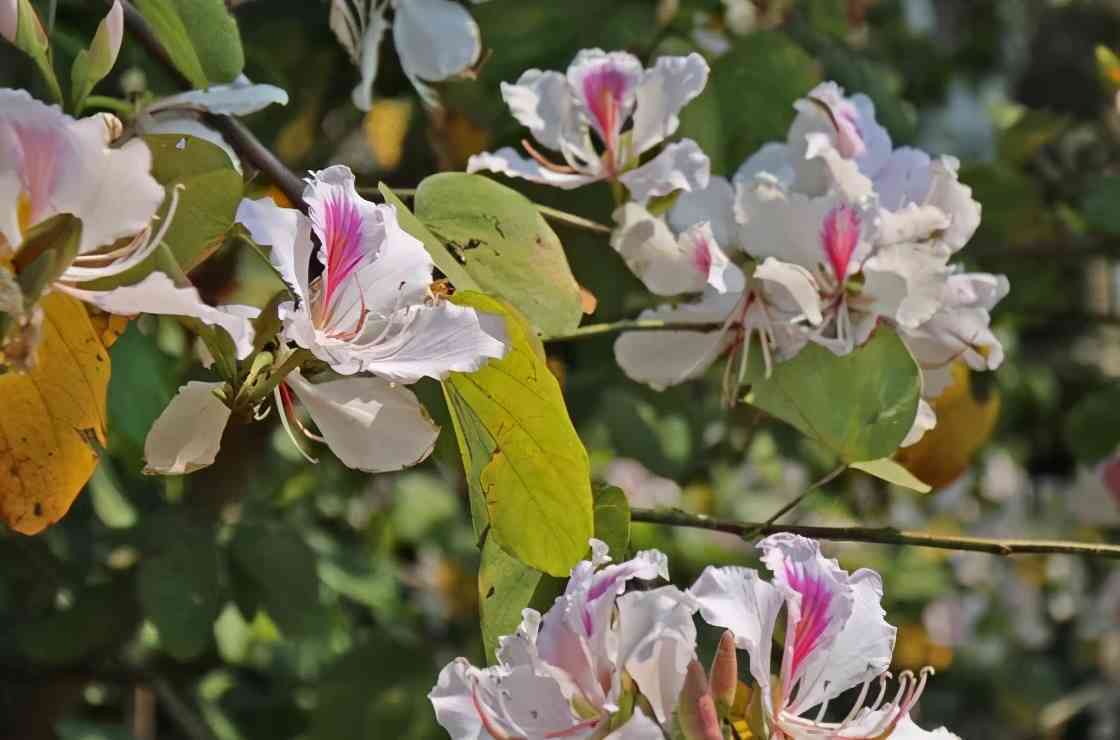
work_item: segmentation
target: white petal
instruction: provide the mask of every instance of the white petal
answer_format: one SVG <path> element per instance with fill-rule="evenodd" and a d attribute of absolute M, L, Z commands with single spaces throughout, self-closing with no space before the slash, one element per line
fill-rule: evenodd
<path fill-rule="evenodd" d="M 523 157 L 511 147 L 505 147 L 495 152 L 488 152 L 471 156 L 468 161 L 467 172 L 472 173 L 483 171 L 496 172 L 511 177 L 519 178 L 564 189 L 573 189 L 603 179 L 603 174 L 597 171 L 588 173 L 582 172 L 560 172 L 544 167 L 537 161 Z"/>
<path fill-rule="evenodd" d="M 270 248 L 270 260 L 298 299 L 305 303 L 309 297 L 309 273 L 311 256 L 314 246 L 311 237 L 311 221 L 296 209 L 281 208 L 268 197 L 257 200 L 242 199 L 236 215 L 236 221 L 246 227 L 254 241 Z"/>
<path fill-rule="evenodd" d="M 353 90 L 351 97 L 353 104 L 361 110 L 368 111 L 372 105 L 373 97 L 373 90 L 379 68 L 380 47 L 385 34 L 388 30 L 389 25 L 385 15 L 388 6 L 382 6 L 380 10 L 370 14 L 366 21 L 365 30 L 359 41 L 358 63 L 360 81 Z"/>
<path fill-rule="evenodd" d="M 868 569 L 859 569 L 847 579 L 852 598 L 850 615 L 829 645 L 823 644 L 806 659 L 796 702 L 790 710 L 799 714 L 852 688 L 874 679 L 890 667 L 897 629 L 885 621 L 885 613 L 881 606 L 883 591 L 882 581 L 878 574 Z"/>
<path fill-rule="evenodd" d="M 393 27 L 394 40 L 403 70 L 409 78 L 431 82 L 442 81 L 460 74 L 476 63 L 481 53 L 481 38 L 479 28 L 467 10 L 460 5 L 449 0 L 405 0 L 397 3 Z"/>
<path fill-rule="evenodd" d="M 674 134 L 680 123 L 678 116 L 680 110 L 703 90 L 709 76 L 709 67 L 702 56 L 694 52 L 686 56 L 660 57 L 651 68 L 646 71 L 636 93 L 636 105 L 633 118 L 633 145 L 636 153 L 642 153 Z"/>
<path fill-rule="evenodd" d="M 971 188 L 958 181 L 959 162 L 955 158 L 943 156 L 932 162 L 931 171 L 932 189 L 925 202 L 940 209 L 949 216 L 951 223 L 941 238 L 954 251 L 961 249 L 970 239 L 980 224 L 981 216 L 981 206 L 972 196 Z"/>
<path fill-rule="evenodd" d="M 11 171 L 19 177 L 30 200 L 32 226 L 59 213 L 70 213 L 82 220 L 82 230 L 79 251 L 85 253 L 141 231 L 148 225 L 163 200 L 165 190 L 150 176 L 151 156 L 145 143 L 138 139 L 116 148 L 108 148 L 112 132 L 102 115 L 76 120 L 30 97 L 25 91 L 0 89 L 0 171 L 5 175 L 0 190 L 12 189 Z M 18 246 L 22 240 L 16 216 L 18 192 L 17 197 L 0 203 L 0 231 L 10 244 Z"/>
<path fill-rule="evenodd" d="M 666 146 L 656 157 L 637 168 L 624 173 L 618 178 L 629 190 L 633 200 L 644 203 L 653 198 L 664 196 L 678 190 L 688 191 L 702 189 L 708 186 L 710 175 L 710 161 L 696 143 L 689 138 Z"/>
<path fill-rule="evenodd" d="M 822 175 L 825 186 L 824 190 L 831 190 L 838 193 L 849 202 L 854 203 L 873 195 L 874 189 L 871 179 L 862 173 L 854 160 L 842 157 L 828 138 L 822 134 L 817 133 L 806 136 L 805 160 L 815 160 L 823 165 Z"/>
<path fill-rule="evenodd" d="M 878 243 L 885 245 L 907 242 L 923 241 L 932 237 L 938 232 L 945 230 L 950 224 L 950 218 L 937 207 L 911 203 L 895 211 L 879 209 Z"/>
<path fill-rule="evenodd" d="M 493 736 L 484 729 L 481 717 L 475 707 L 474 694 L 474 679 L 471 674 L 476 671 L 465 658 L 457 658 L 442 669 L 435 685 L 428 695 L 434 709 L 437 721 L 449 734 L 452 740 L 490 740 Z"/>
<path fill-rule="evenodd" d="M 675 238 L 664 221 L 655 217 L 636 203 L 628 203 L 614 213 L 614 219 L 620 224 L 611 235 L 611 245 L 623 258 L 631 270 L 652 293 L 665 296 L 701 291 L 707 283 L 719 292 L 726 292 L 724 274 L 730 263 L 716 243 L 707 223 L 694 225 L 679 238 Z"/>
<path fill-rule="evenodd" d="M 935 427 L 937 420 L 935 411 L 925 398 L 920 397 L 916 416 L 911 428 L 900 444 L 900 447 L 907 447 L 917 443 L 924 435 L 928 431 Z M 923 383 L 923 393 L 927 392 Z"/>
<path fill-rule="evenodd" d="M 784 143 L 776 142 L 771 142 L 764 145 L 756 152 L 743 162 L 733 177 L 732 183 L 737 187 L 741 184 L 748 185 L 759 175 L 765 173 L 784 186 L 792 185 L 794 177 L 791 148 Z"/>
<path fill-rule="evenodd" d="M 516 84 L 501 83 L 502 96 L 514 117 L 528 129 L 539 143 L 552 150 L 563 151 L 567 141 L 581 141 L 579 117 L 573 105 L 567 78 L 558 72 L 532 69 L 523 73 Z"/>
<path fill-rule="evenodd" d="M 507 351 L 505 327 L 501 317 L 441 301 L 433 305 L 413 306 L 405 311 L 401 322 L 406 325 L 395 334 L 360 348 L 358 356 L 364 370 L 397 382 L 412 383 L 424 376 L 442 380 L 450 372 L 475 372 L 489 360 L 503 357 Z M 389 321 L 397 321 L 394 315 Z"/>
<path fill-rule="evenodd" d="M 649 591 L 635 591 L 622 596 L 617 600 L 619 630 L 618 645 L 618 662 L 634 680 L 642 694 L 649 702 L 659 722 L 665 723 L 672 713 L 683 685 L 688 664 L 696 654 L 696 630 L 693 617 L 696 606 L 692 599 L 674 586 L 665 586 Z"/>
<path fill-rule="evenodd" d="M 770 257 L 754 269 L 753 278 L 766 283 L 764 290 L 769 303 L 786 313 L 795 313 L 799 311 L 813 325 L 819 325 L 823 320 L 819 287 L 810 273 L 802 267 Z"/>
<path fill-rule="evenodd" d="M 610 733 L 604 740 L 664 740 L 664 732 L 658 724 L 639 709 L 636 709 L 630 719 L 620 728 Z"/>
<path fill-rule="evenodd" d="M 150 113 L 177 109 L 184 109 L 196 112 L 206 112 L 221 115 L 242 116 L 257 112 L 273 104 L 287 105 L 289 98 L 287 92 L 275 85 L 251 83 L 246 77 L 242 76 L 231 83 L 213 86 L 200 90 L 195 90 L 159 99 L 145 109 Z"/>
<path fill-rule="evenodd" d="M 192 381 L 181 387 L 154 423 L 145 440 L 145 473 L 169 475 L 190 473 L 213 463 L 219 450 L 222 436 L 231 414 L 230 408 L 215 396 L 214 392 L 224 387 L 226 383 Z"/>
<path fill-rule="evenodd" d="M 888 210 L 897 211 L 911 204 L 936 208 L 943 213 L 949 224 L 938 237 L 954 252 L 962 248 L 972 236 L 979 225 L 981 216 L 981 205 L 972 198 L 972 189 L 958 181 L 959 161 L 950 157 L 942 157 L 932 161 L 923 151 L 907 148 L 901 148 L 894 151 L 875 181 L 880 198 L 880 205 Z"/>
<path fill-rule="evenodd" d="M 598 134 L 602 143 L 617 156 L 620 136 L 624 125 L 634 111 L 637 90 L 644 73 L 641 62 L 634 56 L 626 52 L 605 52 L 600 49 L 586 49 L 579 51 L 566 72 L 573 97 L 586 116 L 589 123 Z"/>
<path fill-rule="evenodd" d="M 356 377 L 310 383 L 296 370 L 284 380 L 304 405 L 331 450 L 347 466 L 367 472 L 383 472 L 403 469 L 419 463 L 431 453 L 440 430 L 431 420 L 412 392 L 380 378 Z"/>
<path fill-rule="evenodd" d="M 614 350 L 616 361 L 629 378 L 660 389 L 700 376 L 725 348 L 728 341 L 728 332 L 718 329 L 705 329 L 698 331 L 671 330 L 667 331 L 651 330 L 625 332 L 615 341 Z M 639 318 L 663 320 L 670 323 L 723 324 L 741 297 L 741 291 L 732 291 L 722 295 L 710 290 L 699 303 L 643 311 Z M 733 265 L 728 272 L 741 274 Z"/>
<path fill-rule="evenodd" d="M 862 713 L 836 737 L 840 740 L 862 738 L 868 737 L 872 732 L 880 736 L 891 720 L 894 708 Z M 908 713 L 898 720 L 890 734 L 885 737 L 891 740 L 962 740 L 959 736 L 942 727 L 932 731 L 923 730 L 913 722 Z"/>
<path fill-rule="evenodd" d="M 144 313 L 159 315 L 170 315 L 197 318 L 207 325 L 218 326 L 225 330 L 234 343 L 238 359 L 244 359 L 252 353 L 254 332 L 250 319 L 259 315 L 259 310 L 249 306 L 217 308 L 205 304 L 194 286 L 179 287 L 163 272 L 153 272 L 137 283 L 104 291 L 90 291 L 59 284 L 54 285 L 56 289 L 92 304 L 109 313 L 128 316 Z"/>
<path fill-rule="evenodd" d="M 904 328 L 913 329 L 930 319 L 942 305 L 942 297 L 948 276 L 948 252 L 928 249 L 916 244 L 903 243 L 882 248 L 864 263 L 863 270 L 865 277 L 864 294 L 874 301 L 870 310 L 894 321 Z"/>
<path fill-rule="evenodd" d="M 812 684 L 816 674 L 808 672 L 810 667 L 816 667 L 820 658 L 828 655 L 834 642 L 852 614 L 854 597 L 848 574 L 840 568 L 836 560 L 824 558 L 817 542 L 796 535 L 780 533 L 766 538 L 757 545 L 763 552 L 762 560 L 772 572 L 774 585 L 785 595 L 787 610 L 787 635 L 796 637 L 786 640 L 781 674 L 784 691 L 788 701 L 798 683 L 797 700 L 799 707 L 805 694 L 819 689 Z M 829 685 L 828 689 L 845 690 L 851 687 Z"/>
<path fill-rule="evenodd" d="M 768 701 L 771 671 L 771 649 L 776 621 L 784 600 L 782 594 L 777 588 L 761 579 L 755 570 L 733 566 L 719 568 L 709 565 L 689 590 L 693 597 L 697 600 L 702 618 L 711 625 L 731 630 L 735 637 L 737 647 L 746 650 L 749 656 L 749 670 L 757 685 L 763 687 L 764 699 Z"/>
<path fill-rule="evenodd" d="M 709 224 L 716 243 L 725 251 L 742 249 L 739 227 L 735 220 L 733 207 L 735 194 L 730 182 L 725 177 L 711 176 L 707 187 L 679 193 L 667 216 L 669 223 L 676 232 L 680 233 L 697 224 L 705 222 Z"/>

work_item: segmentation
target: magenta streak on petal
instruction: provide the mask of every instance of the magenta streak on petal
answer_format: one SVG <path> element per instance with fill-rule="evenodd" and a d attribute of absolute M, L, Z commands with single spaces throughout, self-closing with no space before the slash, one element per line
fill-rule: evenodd
<path fill-rule="evenodd" d="M 32 225 L 41 221 L 50 202 L 50 196 L 56 180 L 57 168 L 57 141 L 52 141 L 56 136 L 55 132 L 16 126 L 14 131 L 22 150 L 22 182 L 31 203 L 30 221 Z"/>
<path fill-rule="evenodd" d="M 494 723 L 494 721 L 489 715 L 478 696 L 478 687 L 479 681 L 475 679 L 471 694 L 472 703 L 484 729 L 496 740 L 515 740 L 499 729 Z"/>
<path fill-rule="evenodd" d="M 692 255 L 693 264 L 698 272 L 706 278 L 709 274 L 712 263 L 712 258 L 711 249 L 707 239 L 701 236 L 696 238 L 696 247 Z"/>
<path fill-rule="evenodd" d="M 821 235 L 822 245 L 838 282 L 842 283 L 846 277 L 850 260 L 860 238 L 861 218 L 854 208 L 847 205 L 841 205 L 832 209 L 825 217 L 822 227 Z"/>
<path fill-rule="evenodd" d="M 829 607 L 833 596 L 821 579 L 815 579 L 787 564 L 786 569 L 786 578 L 791 587 L 801 595 L 801 614 L 794 632 L 793 656 L 790 668 L 790 676 L 794 676 L 803 661 L 817 646 L 818 640 L 830 624 Z"/>
<path fill-rule="evenodd" d="M 601 65 L 589 72 L 582 80 L 583 93 L 596 127 L 602 138 L 608 154 L 607 158 L 610 168 L 615 166 L 614 157 L 617 146 L 616 136 L 623 123 L 619 120 L 622 108 L 622 102 L 628 86 L 625 74 L 608 61 L 604 61 Z"/>
<path fill-rule="evenodd" d="M 362 245 L 363 225 L 361 215 L 356 203 L 339 191 L 334 191 L 324 200 L 324 248 L 327 256 L 326 281 L 323 297 L 323 304 L 327 309 L 327 316 L 335 292 L 353 272 L 364 256 L 361 250 Z"/>
<path fill-rule="evenodd" d="M 593 729 L 600 723 L 600 718 L 596 717 L 578 723 L 567 729 L 549 732 L 544 735 L 545 738 L 557 738 L 568 737 L 583 733 L 583 731 Z"/>

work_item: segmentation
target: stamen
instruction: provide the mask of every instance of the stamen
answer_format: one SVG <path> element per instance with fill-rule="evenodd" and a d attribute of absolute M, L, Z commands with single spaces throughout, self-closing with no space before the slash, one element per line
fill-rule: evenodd
<path fill-rule="evenodd" d="M 552 162 L 545 157 L 538 151 L 534 147 L 528 139 L 522 139 L 521 143 L 523 147 L 530 156 L 543 167 L 555 172 L 565 174 L 576 174 L 577 170 L 573 167 Z"/>
<path fill-rule="evenodd" d="M 318 460 L 314 458 L 304 450 L 297 440 L 289 422 L 289 412 L 294 416 L 294 410 L 291 398 L 291 392 L 285 383 L 281 383 L 273 390 L 274 398 L 278 408 L 278 413 L 283 427 L 300 455 L 313 464 L 317 464 Z"/>

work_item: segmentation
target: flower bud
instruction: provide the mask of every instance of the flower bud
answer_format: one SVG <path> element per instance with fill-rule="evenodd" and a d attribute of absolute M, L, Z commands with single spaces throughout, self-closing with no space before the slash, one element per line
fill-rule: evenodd
<path fill-rule="evenodd" d="M 723 740 L 720 722 L 703 668 L 694 658 L 688 667 L 678 706 L 678 722 L 684 738 L 688 740 Z"/>
<path fill-rule="evenodd" d="M 721 716 L 727 716 L 734 703 L 738 681 L 738 671 L 737 654 L 734 634 L 729 630 L 725 630 L 720 640 L 710 671 L 710 688 L 717 708 Z"/>
<path fill-rule="evenodd" d="M 9 42 L 14 44 L 16 39 L 16 34 L 18 26 L 18 0 L 0 0 L 0 36 Z"/>

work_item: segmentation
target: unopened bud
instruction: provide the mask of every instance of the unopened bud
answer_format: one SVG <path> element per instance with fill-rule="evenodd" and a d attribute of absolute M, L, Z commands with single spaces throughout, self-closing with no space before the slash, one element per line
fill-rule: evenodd
<path fill-rule="evenodd" d="M 717 708 L 721 716 L 727 716 L 734 704 L 738 680 L 738 671 L 737 654 L 734 634 L 729 630 L 725 630 L 721 638 L 710 670 L 710 689 Z"/>
<path fill-rule="evenodd" d="M 720 722 L 703 667 L 697 660 L 693 659 L 688 668 L 678 704 L 678 722 L 684 738 L 688 740 L 723 740 Z"/>
<path fill-rule="evenodd" d="M 0 36 L 10 43 L 15 43 L 18 24 L 18 0 L 0 0 Z"/>

